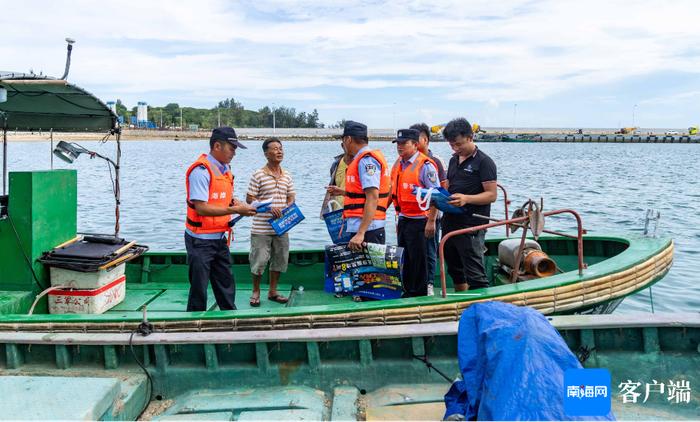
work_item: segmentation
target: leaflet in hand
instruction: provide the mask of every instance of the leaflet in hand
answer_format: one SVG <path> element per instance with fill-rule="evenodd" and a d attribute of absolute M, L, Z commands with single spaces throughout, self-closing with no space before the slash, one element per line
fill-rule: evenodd
<path fill-rule="evenodd" d="M 250 205 L 255 208 L 257 213 L 261 213 L 270 211 L 271 205 L 273 201 L 272 199 L 267 199 L 269 200 L 253 201 Z M 231 219 L 229 223 L 229 227 L 231 227 L 237 223 L 237 222 L 243 218 L 243 215 L 233 214 Z"/>
<path fill-rule="evenodd" d="M 258 200 L 253 201 L 250 205 L 255 208 L 256 208 L 256 212 L 261 213 L 270 211 L 273 200 L 272 199 L 268 199 L 266 200 L 262 200 L 258 201 Z"/>

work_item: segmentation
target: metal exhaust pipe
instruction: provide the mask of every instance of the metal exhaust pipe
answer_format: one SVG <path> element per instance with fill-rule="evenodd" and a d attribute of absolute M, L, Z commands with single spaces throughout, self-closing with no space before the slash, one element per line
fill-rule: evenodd
<path fill-rule="evenodd" d="M 526 254 L 523 265 L 526 273 L 532 274 L 538 277 L 548 277 L 556 274 L 556 264 L 545 252 L 537 250 L 533 250 Z"/>

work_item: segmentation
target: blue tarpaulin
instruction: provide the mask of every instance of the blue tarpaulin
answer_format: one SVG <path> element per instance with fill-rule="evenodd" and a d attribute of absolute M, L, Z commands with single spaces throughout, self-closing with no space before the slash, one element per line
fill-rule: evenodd
<path fill-rule="evenodd" d="M 445 418 L 459 413 L 469 420 L 614 420 L 612 413 L 599 417 L 579 417 L 567 415 L 564 410 L 565 387 L 564 382 L 564 372 L 568 369 L 581 369 L 581 365 L 559 334 L 543 315 L 532 309 L 498 302 L 472 304 L 461 316 L 458 333 L 458 363 L 463 380 L 456 381 L 445 397 L 446 411 Z"/>

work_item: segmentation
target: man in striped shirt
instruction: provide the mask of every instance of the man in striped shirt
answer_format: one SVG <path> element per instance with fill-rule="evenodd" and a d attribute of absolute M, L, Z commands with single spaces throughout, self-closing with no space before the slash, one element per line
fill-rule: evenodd
<path fill-rule="evenodd" d="M 249 258 L 253 282 L 253 292 L 249 302 L 251 306 L 256 307 L 260 305 L 260 282 L 265 268 L 269 262 L 270 282 L 268 294 L 268 300 L 286 304 L 288 298 L 276 292 L 280 274 L 287 271 L 289 252 L 289 243 L 288 232 L 279 237 L 270 224 L 269 219 L 281 217 L 284 208 L 294 203 L 295 199 L 295 192 L 291 175 L 280 166 L 284 157 L 284 153 L 281 141 L 276 138 L 269 138 L 263 142 L 262 148 L 268 163 L 252 174 L 246 198 L 247 202 L 272 200 L 270 212 L 256 214 L 252 221 L 251 240 L 251 246 Z"/>

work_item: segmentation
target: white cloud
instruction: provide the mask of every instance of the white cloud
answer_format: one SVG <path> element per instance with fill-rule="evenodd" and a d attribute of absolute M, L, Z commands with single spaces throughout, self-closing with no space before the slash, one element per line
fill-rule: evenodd
<path fill-rule="evenodd" d="M 689 1 L 536 1 L 418 2 L 414 1 L 358 2 L 265 1 L 233 4 L 223 1 L 160 1 L 143 2 L 40 1 L 6 2 L 0 21 L 3 28 L 2 67 L 8 70 L 42 70 L 60 76 L 64 52 L 61 43 L 64 36 L 77 38 L 71 79 L 89 88 L 97 85 L 103 94 L 148 98 L 150 92 L 173 91 L 186 98 L 219 99 L 224 92 L 247 98 L 318 100 L 328 98 L 323 89 L 427 88 L 442 92 L 446 100 L 480 100 L 494 108 L 504 102 L 539 100 L 578 88 L 604 84 L 651 73 L 672 70 L 700 72 L 700 54 L 696 51 L 700 36 L 700 3 Z"/>
<path fill-rule="evenodd" d="M 672 105 L 677 104 L 681 102 L 691 102 L 696 105 L 700 102 L 700 90 L 693 90 L 662 96 L 658 96 L 644 99 L 638 102 L 638 104 L 643 105 Z"/>

